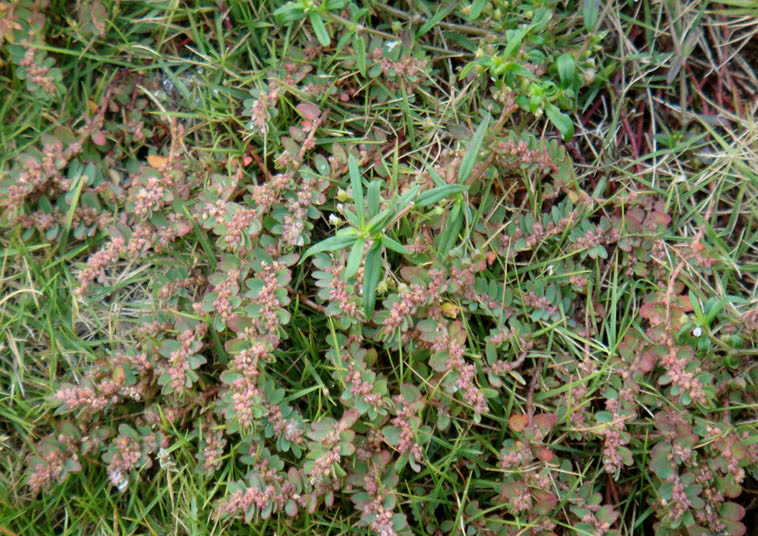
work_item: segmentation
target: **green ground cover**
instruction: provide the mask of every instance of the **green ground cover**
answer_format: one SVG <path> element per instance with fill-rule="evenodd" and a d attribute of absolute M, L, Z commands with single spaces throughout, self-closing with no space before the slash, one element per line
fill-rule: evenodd
<path fill-rule="evenodd" d="M 268 0 L 237 2 L 11 0 L 0 2 L 0 508 L 1 534 L 220 534 L 743 535 L 758 522 L 758 297 L 758 98 L 758 8 L 752 0 L 692 1 L 507 0 L 429 1 Z"/>

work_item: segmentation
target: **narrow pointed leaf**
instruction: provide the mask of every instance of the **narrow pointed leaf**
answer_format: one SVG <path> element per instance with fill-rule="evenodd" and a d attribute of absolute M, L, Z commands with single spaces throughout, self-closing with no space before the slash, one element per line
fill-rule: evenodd
<path fill-rule="evenodd" d="M 308 15 L 315 34 L 320 44 L 325 47 L 329 45 L 331 40 L 327 30 L 321 17 L 319 13 L 315 12 L 312 12 Z"/>
<path fill-rule="evenodd" d="M 372 181 L 369 185 L 367 193 L 367 197 L 369 213 L 369 217 L 372 218 L 378 214 L 379 212 L 381 200 L 380 194 L 381 186 L 381 181 Z"/>
<path fill-rule="evenodd" d="M 568 141 L 574 135 L 574 127 L 573 122 L 567 114 L 561 112 L 559 108 L 551 103 L 548 103 L 545 108 L 545 113 L 550 121 L 559 131 L 563 140 Z"/>
<path fill-rule="evenodd" d="M 357 239 L 352 236 L 334 236 L 326 239 L 311 246 L 304 254 L 300 261 L 301 263 L 307 258 L 312 255 L 323 252 L 345 249 L 351 245 Z"/>
<path fill-rule="evenodd" d="M 377 241 L 371 247 L 366 256 L 364 268 L 363 290 L 364 310 L 367 318 L 371 319 L 375 307 L 376 291 L 381 275 L 382 267 L 381 246 L 381 242 Z"/>
<path fill-rule="evenodd" d="M 345 278 L 346 280 L 355 275 L 360 265 L 366 240 L 361 239 L 357 239 L 353 246 L 349 256 L 345 273 Z"/>
<path fill-rule="evenodd" d="M 360 174 L 358 166 L 354 157 L 351 153 L 348 158 L 348 165 L 351 182 L 353 197 L 356 208 L 359 221 L 361 227 L 365 222 L 365 214 L 363 202 L 363 192 Z"/>
<path fill-rule="evenodd" d="M 490 116 L 488 113 L 478 127 L 470 143 L 459 169 L 458 182 L 463 183 L 468 177 L 478 158 L 490 120 Z"/>
<path fill-rule="evenodd" d="M 462 226 L 463 220 L 463 215 L 461 211 L 461 206 L 460 201 L 454 205 L 442 235 L 441 234 L 438 250 L 440 257 L 444 257 L 452 247 L 456 240 Z"/>
<path fill-rule="evenodd" d="M 384 235 L 381 240 L 384 245 L 389 249 L 398 253 L 405 255 L 409 253 L 407 249 L 401 244 L 390 237 L 386 235 Z"/>
<path fill-rule="evenodd" d="M 432 169 L 428 169 L 436 186 L 444 186 L 447 184 L 439 175 L 439 174 Z"/>
<path fill-rule="evenodd" d="M 445 198 L 450 196 L 467 190 L 466 185 L 454 184 L 445 184 L 447 185 L 437 187 L 420 194 L 416 201 L 416 206 L 421 207 L 432 205 Z"/>

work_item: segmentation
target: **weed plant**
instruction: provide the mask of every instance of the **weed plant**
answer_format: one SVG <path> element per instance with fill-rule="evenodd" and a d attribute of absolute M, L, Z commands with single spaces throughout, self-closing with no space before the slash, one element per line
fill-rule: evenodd
<path fill-rule="evenodd" d="M 742 4 L 568 1 L 368 2 L 301 0 L 196 4 L 79 0 L 75 5 L 45 0 L 0 2 L 0 74 L 3 90 L 0 169 L 0 413 L 0 526 L 4 534 L 394 534 L 742 536 L 755 518 L 758 301 L 755 296 L 758 172 L 754 71 L 741 55 L 757 26 L 744 23 Z"/>

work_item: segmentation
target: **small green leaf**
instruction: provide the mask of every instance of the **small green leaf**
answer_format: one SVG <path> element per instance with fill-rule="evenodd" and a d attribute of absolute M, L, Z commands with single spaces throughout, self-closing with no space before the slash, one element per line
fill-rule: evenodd
<path fill-rule="evenodd" d="M 503 58 L 510 59 L 516 51 L 520 49 L 523 41 L 529 30 L 529 27 L 523 27 L 519 29 L 509 30 L 506 31 L 507 44 L 503 54 Z"/>
<path fill-rule="evenodd" d="M 366 43 L 363 37 L 357 34 L 353 34 L 353 48 L 356 52 L 356 60 L 359 71 L 362 77 L 366 78 Z"/>
<path fill-rule="evenodd" d="M 300 264 L 307 258 L 312 255 L 323 252 L 345 249 L 352 244 L 356 240 L 356 236 L 336 236 L 328 238 L 311 246 L 303 255 L 300 260 Z"/>
<path fill-rule="evenodd" d="M 459 169 L 458 180 L 459 183 L 463 183 L 468 177 L 476 162 L 491 118 L 489 114 L 487 114 L 480 124 L 475 133 L 464 156 Z"/>
<path fill-rule="evenodd" d="M 360 174 L 358 166 L 354 157 L 351 153 L 348 158 L 348 165 L 351 182 L 353 197 L 356 208 L 359 221 L 361 228 L 365 222 L 365 214 L 363 200 L 363 192 Z"/>
<path fill-rule="evenodd" d="M 367 193 L 367 197 L 369 213 L 369 217 L 372 218 L 379 213 L 380 205 L 381 201 L 380 192 L 382 184 L 381 181 L 375 180 L 377 181 L 372 181 L 369 185 Z"/>
<path fill-rule="evenodd" d="M 561 134 L 561 136 L 564 141 L 568 141 L 574 135 L 574 127 L 573 122 L 569 116 L 559 110 L 556 106 L 551 103 L 547 103 L 545 109 L 546 114 L 551 123 L 558 129 Z"/>
<path fill-rule="evenodd" d="M 440 239 L 438 250 L 440 257 L 444 257 L 451 248 L 457 238 L 463 223 L 463 215 L 461 211 L 461 202 L 458 201 L 453 208 Z"/>
<path fill-rule="evenodd" d="M 389 249 L 398 253 L 405 255 L 409 253 L 407 249 L 399 243 L 390 237 L 384 234 L 381 239 L 382 243 Z"/>
<path fill-rule="evenodd" d="M 274 16 L 280 17 L 282 23 L 288 23 L 297 20 L 301 17 L 303 13 L 302 9 L 298 3 L 294 2 L 287 2 L 286 4 L 280 7 L 274 11 Z"/>
<path fill-rule="evenodd" d="M 487 4 L 489 0 L 475 0 L 471 5 L 468 16 L 470 21 L 476 20 L 481 14 L 484 8 Z"/>
<path fill-rule="evenodd" d="M 160 355 L 168 358 L 176 352 L 181 349 L 181 346 L 176 340 L 168 339 L 163 341 L 161 346 L 159 350 Z"/>
<path fill-rule="evenodd" d="M 419 38 L 431 30 L 455 8 L 457 3 L 453 2 L 448 5 L 441 7 L 432 17 L 421 26 L 416 34 L 416 38 Z"/>
<path fill-rule="evenodd" d="M 417 207 L 425 207 L 434 204 L 447 197 L 467 190 L 467 186 L 459 184 L 447 184 L 445 185 L 436 187 L 420 194 L 415 203 Z"/>
<path fill-rule="evenodd" d="M 436 186 L 446 186 L 447 184 L 439 175 L 439 174 L 432 169 L 429 169 L 429 172 Z"/>
<path fill-rule="evenodd" d="M 363 290 L 364 310 L 367 318 L 371 319 L 375 307 L 376 289 L 380 279 L 382 270 L 381 246 L 381 242 L 377 241 L 370 248 L 366 256 L 364 268 Z"/>
<path fill-rule="evenodd" d="M 350 253 L 345 271 L 345 280 L 351 278 L 357 271 L 360 265 L 362 259 L 365 242 L 363 239 L 358 239 L 353 245 Z"/>
<path fill-rule="evenodd" d="M 584 0 L 583 5 L 583 20 L 585 29 L 589 31 L 595 29 L 599 15 L 600 0 Z"/>
<path fill-rule="evenodd" d="M 315 12 L 310 12 L 309 17 L 310 21 L 317 38 L 320 44 L 325 47 L 329 46 L 331 40 L 329 34 L 319 13 Z"/>
<path fill-rule="evenodd" d="M 556 59 L 556 64 L 558 71 L 562 88 L 569 88 L 573 86 L 576 76 L 575 61 L 574 56 L 569 53 L 564 53 Z"/>
<path fill-rule="evenodd" d="M 399 444 L 401 431 L 400 429 L 393 426 L 387 426 L 383 428 L 383 433 L 385 441 L 391 446 L 395 446 Z"/>

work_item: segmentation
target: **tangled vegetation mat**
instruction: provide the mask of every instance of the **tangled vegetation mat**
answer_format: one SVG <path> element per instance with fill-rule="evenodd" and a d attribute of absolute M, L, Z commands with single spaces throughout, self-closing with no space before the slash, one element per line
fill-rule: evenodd
<path fill-rule="evenodd" d="M 300 0 L 220 1 L 14 0 L 0 2 L 0 533 L 7 535 L 66 534 L 569 535 L 741 536 L 758 521 L 758 298 L 758 156 L 756 39 L 758 10 L 750 0 L 552 0 L 396 1 Z"/>

